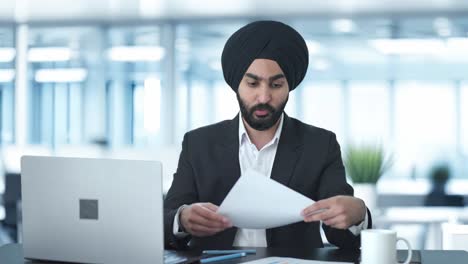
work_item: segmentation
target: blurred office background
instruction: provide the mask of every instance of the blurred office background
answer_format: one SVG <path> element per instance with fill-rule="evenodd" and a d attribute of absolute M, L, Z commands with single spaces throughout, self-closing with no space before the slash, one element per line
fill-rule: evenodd
<path fill-rule="evenodd" d="M 446 190 L 449 195 L 468 196 L 468 2 L 460 0 L 418 1 L 338 1 L 317 1 L 295 0 L 274 2 L 262 0 L 221 1 L 117 0 L 96 1 L 84 0 L 44 0 L 40 1 L 4 0 L 0 2 L 0 126 L 1 170 L 4 176 L 0 177 L 0 218 L 3 228 L 0 234 L 0 244 L 20 240 L 21 208 L 19 192 L 19 157 L 24 154 L 158 159 L 164 162 L 165 190 L 170 186 L 184 133 L 195 128 L 234 117 L 239 110 L 235 96 L 223 80 L 220 58 L 224 43 L 233 32 L 246 23 L 260 19 L 280 20 L 296 28 L 306 39 L 310 54 L 310 65 L 306 79 L 291 95 L 285 112 L 308 123 L 334 131 L 344 151 L 352 144 L 380 145 L 393 156 L 393 166 L 377 183 L 378 200 L 376 224 L 397 229 L 412 240 L 415 248 L 440 248 L 440 224 L 449 221 L 466 222 L 465 207 L 423 207 L 425 198 L 432 189 L 430 177 L 434 167 L 443 164 L 451 174 Z M 428 242 L 427 232 L 432 233 L 432 242 Z"/>

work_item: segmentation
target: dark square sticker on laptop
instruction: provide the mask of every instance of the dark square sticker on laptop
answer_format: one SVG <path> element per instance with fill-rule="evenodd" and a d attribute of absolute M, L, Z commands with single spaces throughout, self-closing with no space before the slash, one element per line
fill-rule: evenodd
<path fill-rule="evenodd" d="M 80 219 L 98 220 L 98 200 L 92 199 L 80 199 L 79 202 L 79 211 Z"/>

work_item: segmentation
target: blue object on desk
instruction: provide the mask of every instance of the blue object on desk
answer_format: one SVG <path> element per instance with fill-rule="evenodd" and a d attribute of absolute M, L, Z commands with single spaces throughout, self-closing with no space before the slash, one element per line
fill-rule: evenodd
<path fill-rule="evenodd" d="M 220 256 L 208 258 L 202 259 L 201 258 L 200 263 L 208 263 L 225 260 L 233 259 L 243 257 L 247 255 L 245 252 L 241 252 L 243 253 L 238 253 L 227 255 Z"/>
<path fill-rule="evenodd" d="M 256 254 L 256 249 L 243 249 L 238 250 L 205 250 L 201 253 L 205 254 L 209 254 L 213 255 L 218 254 L 228 254 L 241 253 L 252 254 Z"/>

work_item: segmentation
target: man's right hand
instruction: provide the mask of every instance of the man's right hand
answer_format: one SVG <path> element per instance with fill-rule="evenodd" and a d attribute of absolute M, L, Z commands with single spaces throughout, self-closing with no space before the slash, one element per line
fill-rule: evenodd
<path fill-rule="evenodd" d="M 225 217 L 216 213 L 218 206 L 210 203 L 195 203 L 183 208 L 180 214 L 180 222 L 185 230 L 187 232 L 194 236 L 202 237 L 209 236 L 213 235 L 226 229 L 232 227 L 231 221 Z"/>

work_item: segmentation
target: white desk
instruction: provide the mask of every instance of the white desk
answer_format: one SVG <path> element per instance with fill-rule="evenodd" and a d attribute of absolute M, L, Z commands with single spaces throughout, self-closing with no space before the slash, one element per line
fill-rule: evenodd
<path fill-rule="evenodd" d="M 415 224 L 424 226 L 428 233 L 422 235 L 427 238 L 426 245 L 426 249 L 442 249 L 442 223 L 455 223 L 459 222 L 463 223 L 468 222 L 468 207 L 391 207 L 386 209 L 380 214 L 374 215 L 373 222 L 375 228 L 391 228 L 391 226 L 399 224 L 406 225 Z"/>

